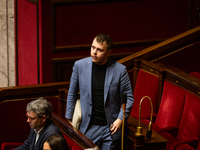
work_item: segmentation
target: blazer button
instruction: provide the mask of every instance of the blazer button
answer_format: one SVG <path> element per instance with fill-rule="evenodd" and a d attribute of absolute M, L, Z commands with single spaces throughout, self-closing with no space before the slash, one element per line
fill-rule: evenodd
<path fill-rule="evenodd" d="M 91 117 L 90 113 L 88 116 Z"/>
<path fill-rule="evenodd" d="M 92 106 L 92 104 L 90 102 L 90 106 Z"/>

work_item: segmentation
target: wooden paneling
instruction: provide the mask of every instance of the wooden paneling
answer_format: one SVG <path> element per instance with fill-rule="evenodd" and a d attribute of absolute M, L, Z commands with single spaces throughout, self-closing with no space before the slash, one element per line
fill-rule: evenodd
<path fill-rule="evenodd" d="M 127 67 L 132 66 L 133 66 L 133 60 L 137 58 L 140 58 L 148 60 L 153 62 L 157 62 L 166 56 L 169 56 L 169 57 L 166 57 L 166 62 L 168 63 L 169 59 L 170 55 L 177 52 L 177 57 L 172 60 L 176 62 L 185 54 L 178 55 L 183 50 L 187 47 L 199 43 L 200 39 L 199 35 L 200 33 L 200 26 L 199 26 L 195 28 L 187 31 L 157 44 L 142 50 L 138 52 L 128 56 L 118 61 L 119 62 L 127 66 Z M 196 65 L 196 69 L 199 66 L 198 63 L 196 63 L 192 65 Z M 192 64 L 191 62 L 193 62 L 192 58 L 188 60 Z M 194 51 L 198 51 L 197 47 L 196 49 L 195 47 Z M 197 57 L 199 54 L 200 53 L 196 53 Z M 199 59 L 197 59 L 195 60 L 199 62 Z M 183 68 L 185 67 L 183 66 L 182 66 Z"/>
<path fill-rule="evenodd" d="M 144 49 L 185 31 L 193 27 L 193 23 L 195 18 L 193 13 L 197 2 L 193 3 L 194 0 L 188 0 L 184 1 L 180 0 L 175 1 L 173 0 L 137 0 L 135 1 L 129 0 L 53 0 L 49 1 L 39 0 L 15 0 L 16 26 L 16 76 L 17 85 L 24 85 L 40 83 L 47 83 L 59 80 L 68 80 L 70 75 L 64 76 L 71 71 L 72 62 L 69 61 L 69 64 L 62 64 L 56 61 L 63 58 L 72 59 L 75 57 L 84 57 L 89 55 L 90 45 L 94 37 L 95 36 L 100 33 L 105 33 L 110 35 L 114 42 L 114 48 L 112 54 L 120 55 L 124 53 L 131 54 L 136 53 Z M 63 73 L 61 74 L 53 67 L 58 66 L 58 64 Z M 54 65 L 52 65 L 52 60 Z"/>
<path fill-rule="evenodd" d="M 104 33 L 108 34 L 113 38 L 114 44 L 124 46 L 131 45 L 136 42 L 140 40 L 140 42 L 144 40 L 149 41 L 155 40 L 159 41 L 173 36 L 177 34 L 185 31 L 189 29 L 188 22 L 189 22 L 190 10 L 188 6 L 191 1 L 185 1 L 180 3 L 172 1 L 173 0 L 167 1 L 162 0 L 160 1 L 133 1 L 125 0 L 127 1 L 95 0 L 82 1 L 58 0 L 51 0 L 52 12 L 52 51 L 67 51 L 88 49 L 90 47 L 90 43 L 94 36 L 100 33 Z M 169 11 L 169 6 L 171 8 L 169 13 L 168 9 Z"/>

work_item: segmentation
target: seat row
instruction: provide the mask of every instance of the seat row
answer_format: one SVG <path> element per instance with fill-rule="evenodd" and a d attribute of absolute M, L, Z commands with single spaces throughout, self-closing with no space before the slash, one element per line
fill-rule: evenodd
<path fill-rule="evenodd" d="M 139 103 L 143 96 L 148 96 L 151 98 L 154 109 L 153 112 L 154 123 L 152 125 L 152 129 L 156 131 L 166 139 L 168 140 L 166 147 L 166 149 L 183 149 L 183 147 L 189 149 L 200 149 L 200 143 L 199 145 L 200 135 L 200 121 L 199 117 L 200 111 L 200 79 L 192 77 L 193 76 L 197 77 L 197 73 L 189 75 L 185 73 L 176 70 L 170 71 L 172 69 L 167 69 L 162 65 L 155 65 L 159 71 L 152 72 L 148 71 L 147 67 L 141 64 L 137 75 L 136 83 L 134 89 L 134 99 L 135 101 L 130 115 L 138 119 L 139 111 Z M 141 114 L 142 122 L 147 125 L 149 124 L 149 121 L 151 109 L 149 101 L 144 101 L 142 104 Z M 152 67 L 152 64 L 147 64 L 141 60 L 140 64 L 145 63 L 145 65 Z"/>
<path fill-rule="evenodd" d="M 200 111 L 200 98 L 197 96 L 187 91 L 168 82 L 165 82 L 163 92 L 163 96 L 161 102 L 160 109 L 159 109 L 155 123 L 152 126 L 153 130 L 161 134 L 164 138 L 168 140 L 167 147 L 167 149 L 175 149 L 180 146 L 181 148 L 183 143 L 184 144 L 190 146 L 195 149 L 197 149 L 200 137 L 200 127 L 199 129 L 200 123 L 199 117 Z M 147 125 L 149 122 L 146 118 L 141 121 Z"/>

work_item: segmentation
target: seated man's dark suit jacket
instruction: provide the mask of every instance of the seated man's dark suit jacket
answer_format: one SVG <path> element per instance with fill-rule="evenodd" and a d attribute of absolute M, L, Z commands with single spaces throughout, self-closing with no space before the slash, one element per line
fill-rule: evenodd
<path fill-rule="evenodd" d="M 52 135 L 58 134 L 62 136 L 63 136 L 61 130 L 55 125 L 53 121 L 51 121 L 46 124 L 46 125 L 42 130 L 40 134 L 39 138 L 35 146 L 34 145 L 36 137 L 36 134 L 34 130 L 32 129 L 31 128 L 30 133 L 27 140 L 24 143 L 24 144 L 19 147 L 13 150 L 43 150 L 43 144 L 48 137 Z"/>

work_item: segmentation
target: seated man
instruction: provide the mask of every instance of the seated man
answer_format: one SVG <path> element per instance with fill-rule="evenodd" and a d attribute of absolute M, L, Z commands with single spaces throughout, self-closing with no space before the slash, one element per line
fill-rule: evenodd
<path fill-rule="evenodd" d="M 35 149 L 39 150 L 43 150 L 43 145 L 45 141 L 49 136 L 57 134 L 63 136 L 61 131 L 54 123 L 51 119 L 52 113 L 52 107 L 50 102 L 43 98 L 39 98 L 39 99 L 29 102 L 26 108 L 27 113 L 26 114 L 27 118 L 27 122 L 28 122 L 31 128 L 30 133 L 27 140 L 24 143 L 24 144 L 14 150 L 31 150 Z"/>

